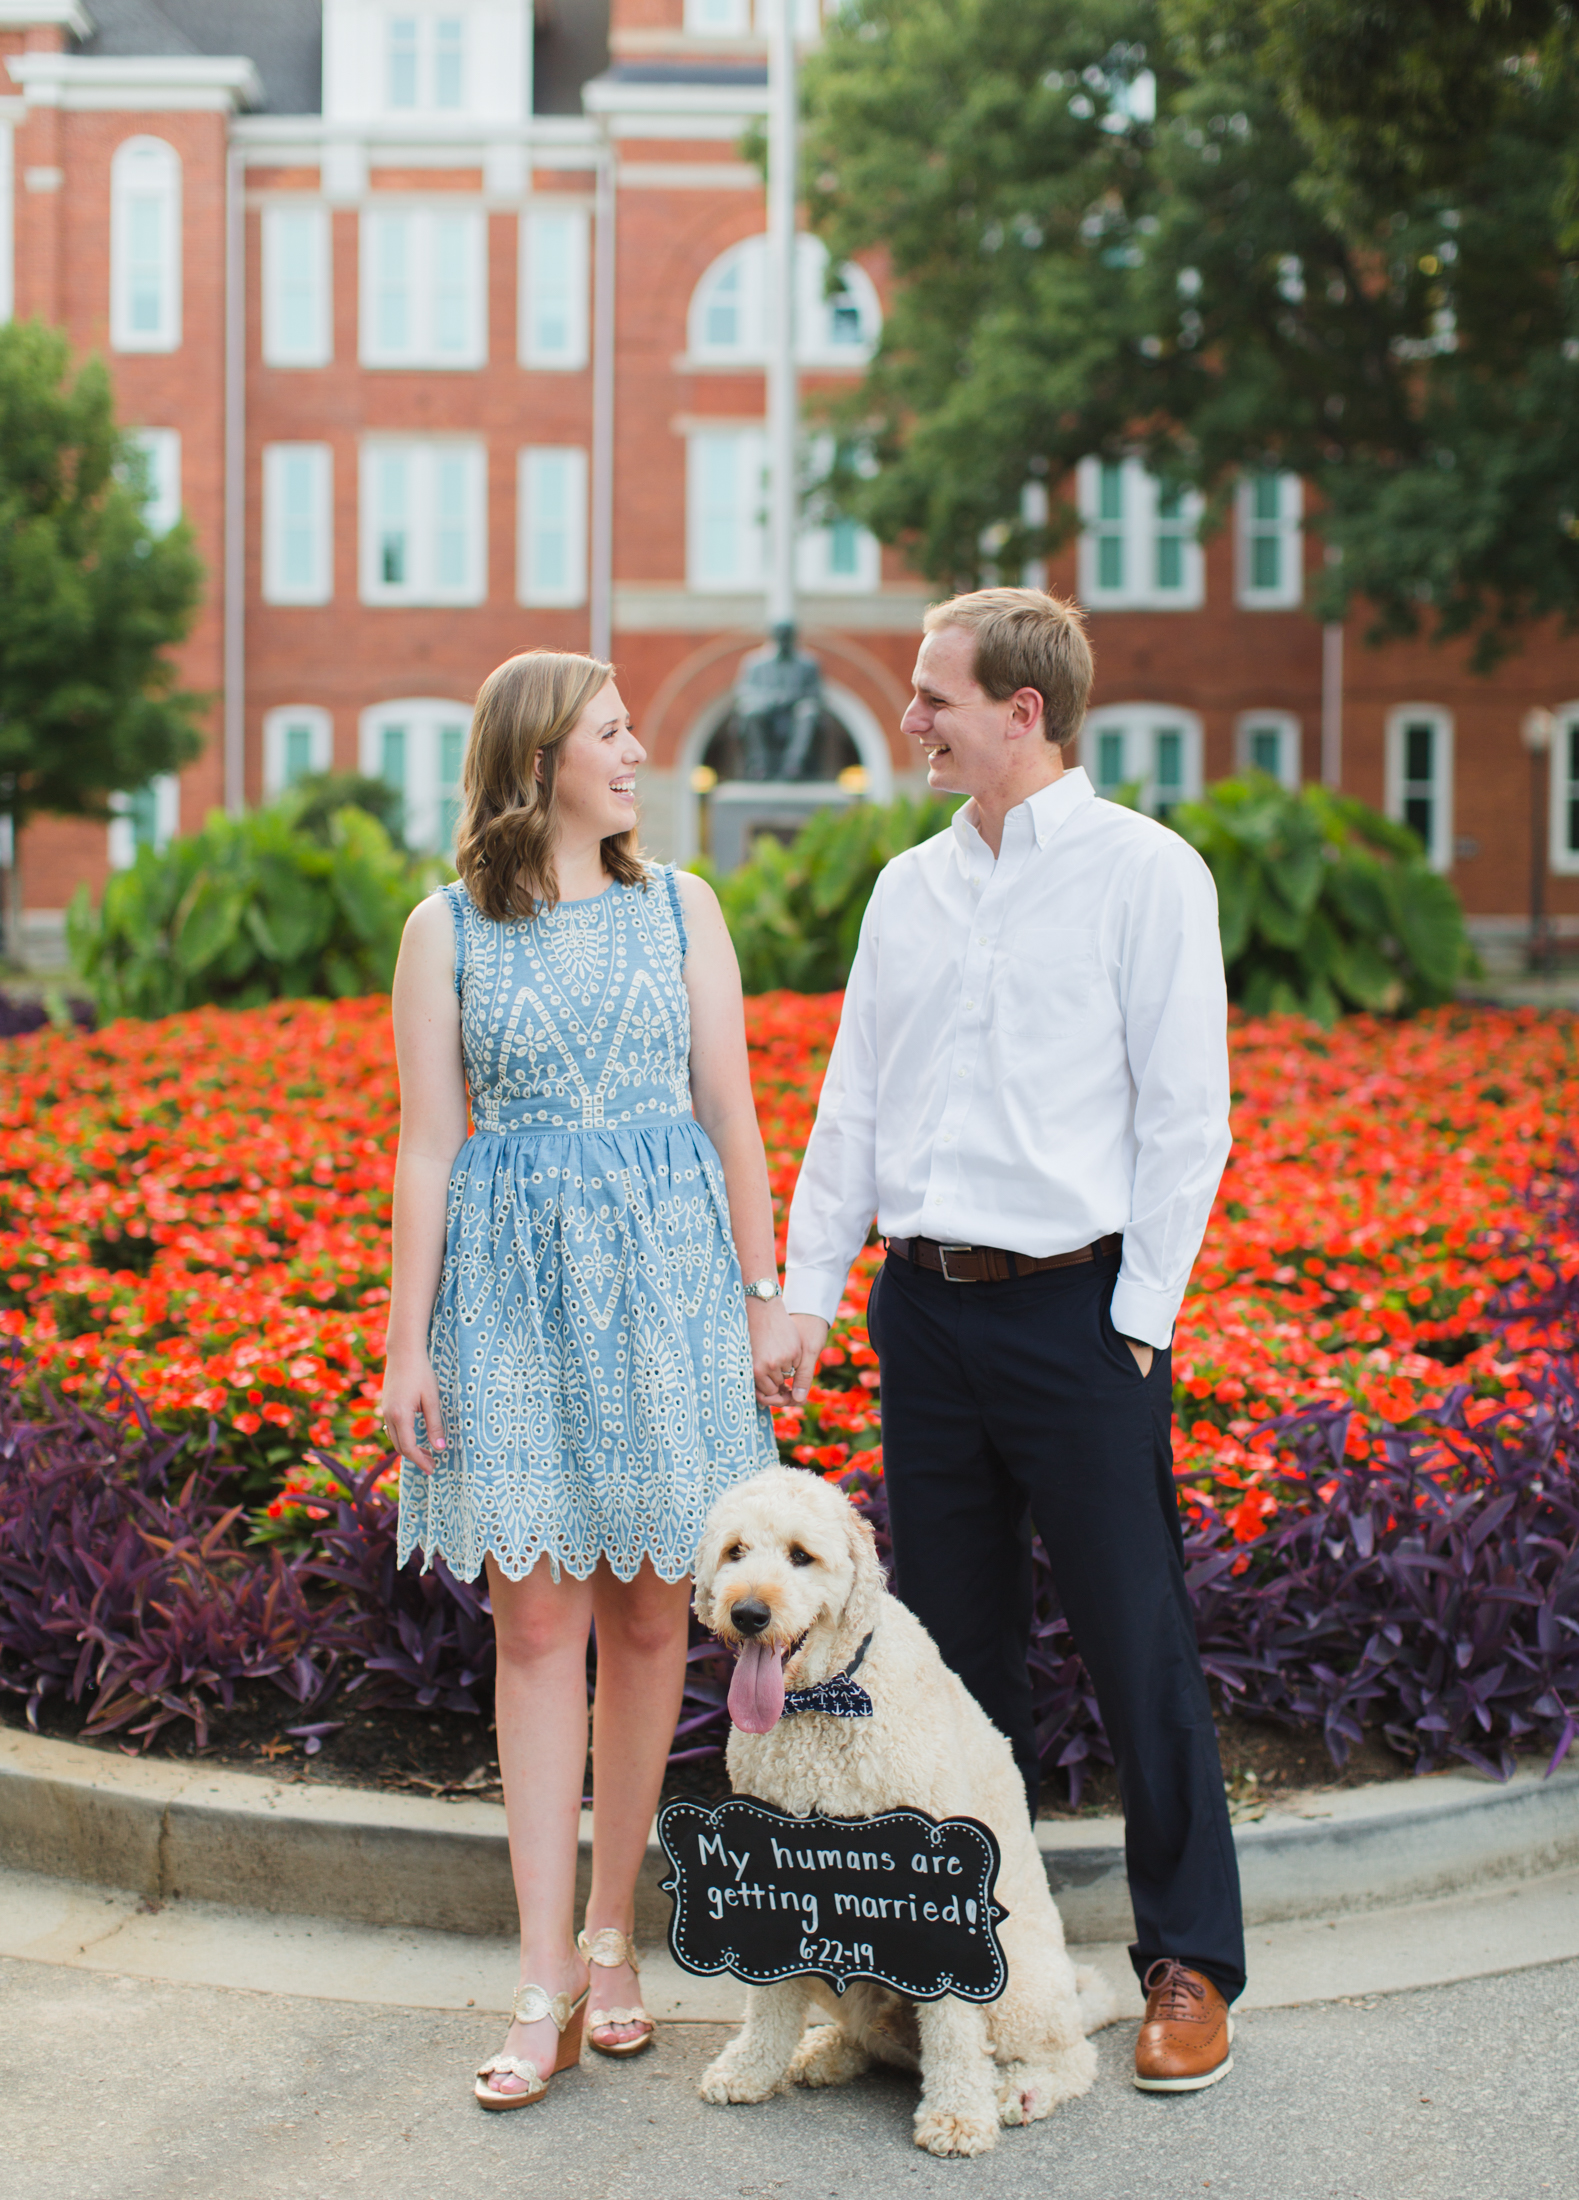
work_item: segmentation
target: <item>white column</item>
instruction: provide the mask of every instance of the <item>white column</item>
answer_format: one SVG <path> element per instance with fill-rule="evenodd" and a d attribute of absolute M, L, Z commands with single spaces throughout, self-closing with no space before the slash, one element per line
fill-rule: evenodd
<path fill-rule="evenodd" d="M 245 171 L 242 150 L 232 142 L 226 153 L 226 257 L 224 364 L 223 650 L 223 801 L 228 814 L 239 817 L 245 807 L 245 582 L 246 571 L 245 436 Z"/>
<path fill-rule="evenodd" d="M 592 657 L 606 662 L 612 654 L 612 573 L 614 528 L 615 384 L 615 300 L 616 180 L 614 143 L 607 140 L 601 149 L 596 175 L 593 266 L 592 421 L 589 587 L 589 647 Z"/>
<path fill-rule="evenodd" d="M 795 621 L 795 556 L 797 521 L 797 449 L 798 403 L 794 325 L 798 123 L 796 81 L 795 0 L 777 0 L 773 10 L 769 62 L 768 265 L 769 269 L 767 406 L 770 488 L 769 626 Z"/>

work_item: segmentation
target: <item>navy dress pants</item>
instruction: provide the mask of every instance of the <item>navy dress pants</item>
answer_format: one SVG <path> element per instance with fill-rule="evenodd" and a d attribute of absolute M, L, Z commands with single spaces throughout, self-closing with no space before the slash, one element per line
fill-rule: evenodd
<path fill-rule="evenodd" d="M 1114 1257 L 1001 1282 L 955 1283 L 891 1254 L 873 1287 L 868 1326 L 880 1362 L 884 1459 L 898 1595 L 930 1631 L 943 1657 L 1010 1741 L 1035 1815 L 1040 1778 L 1027 1659 L 1032 1612 L 1031 1528 L 1039 1532 L 1073 1639 L 1088 1669 L 1114 1755 L 1126 1824 L 1126 1861 L 1137 1935 L 1130 1951 L 1138 1976 L 1158 1957 L 1171 1956 L 1208 1976 L 1231 2001 L 1244 1987 L 1245 1964 L 1238 1874 L 1212 1717 L 1184 1580 L 1182 1535 L 1171 1466 L 1171 1355 L 1159 1350 L 1145 1378 L 1109 1312 L 1118 1264 Z"/>

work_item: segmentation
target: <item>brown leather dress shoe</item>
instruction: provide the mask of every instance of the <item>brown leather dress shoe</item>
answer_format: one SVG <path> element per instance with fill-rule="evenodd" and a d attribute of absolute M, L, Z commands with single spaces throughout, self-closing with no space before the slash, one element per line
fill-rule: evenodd
<path fill-rule="evenodd" d="M 1203 2089 L 1220 2081 L 1233 2066 L 1231 2050 L 1234 2028 L 1225 1998 L 1209 1979 L 1174 1959 L 1159 1959 L 1149 1967 L 1142 1982 L 1147 1995 L 1146 2013 L 1136 2043 L 1134 2085 L 1143 2090 L 1179 2092 Z"/>

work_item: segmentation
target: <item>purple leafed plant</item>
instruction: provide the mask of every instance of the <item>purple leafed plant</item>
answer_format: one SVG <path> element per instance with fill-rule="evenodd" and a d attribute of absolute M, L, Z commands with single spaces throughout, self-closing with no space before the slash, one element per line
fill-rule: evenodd
<path fill-rule="evenodd" d="M 323 1698 L 336 1672 L 335 1609 L 309 1601 L 298 1570 L 276 1556 L 266 1562 L 239 1548 L 239 1510 L 216 1496 L 207 1455 L 192 1463 L 178 1488 L 171 1477 L 189 1443 L 160 1433 L 130 1388 L 112 1379 L 102 1416 L 47 1398 L 43 1419 L 27 1419 L 17 1410 L 19 1363 L 13 1351 L 0 1357 L 0 1686 L 25 1698 L 30 1724 L 46 1697 L 93 1698 L 86 1732 L 93 1736 L 127 1728 L 146 1742 L 174 1720 L 191 1719 L 201 1746 L 213 1708 L 232 1704 L 237 1683 L 269 1679 L 300 1704 Z"/>

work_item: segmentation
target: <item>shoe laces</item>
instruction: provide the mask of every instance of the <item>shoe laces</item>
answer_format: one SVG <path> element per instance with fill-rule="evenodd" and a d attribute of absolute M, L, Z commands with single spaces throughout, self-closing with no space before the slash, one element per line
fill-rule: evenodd
<path fill-rule="evenodd" d="M 1204 2015 L 1206 1996 L 1203 1981 L 1177 1959 L 1158 1959 L 1147 1970 L 1142 1980 L 1143 1990 L 1157 2002 L 1153 2020 L 1174 2022 Z"/>

